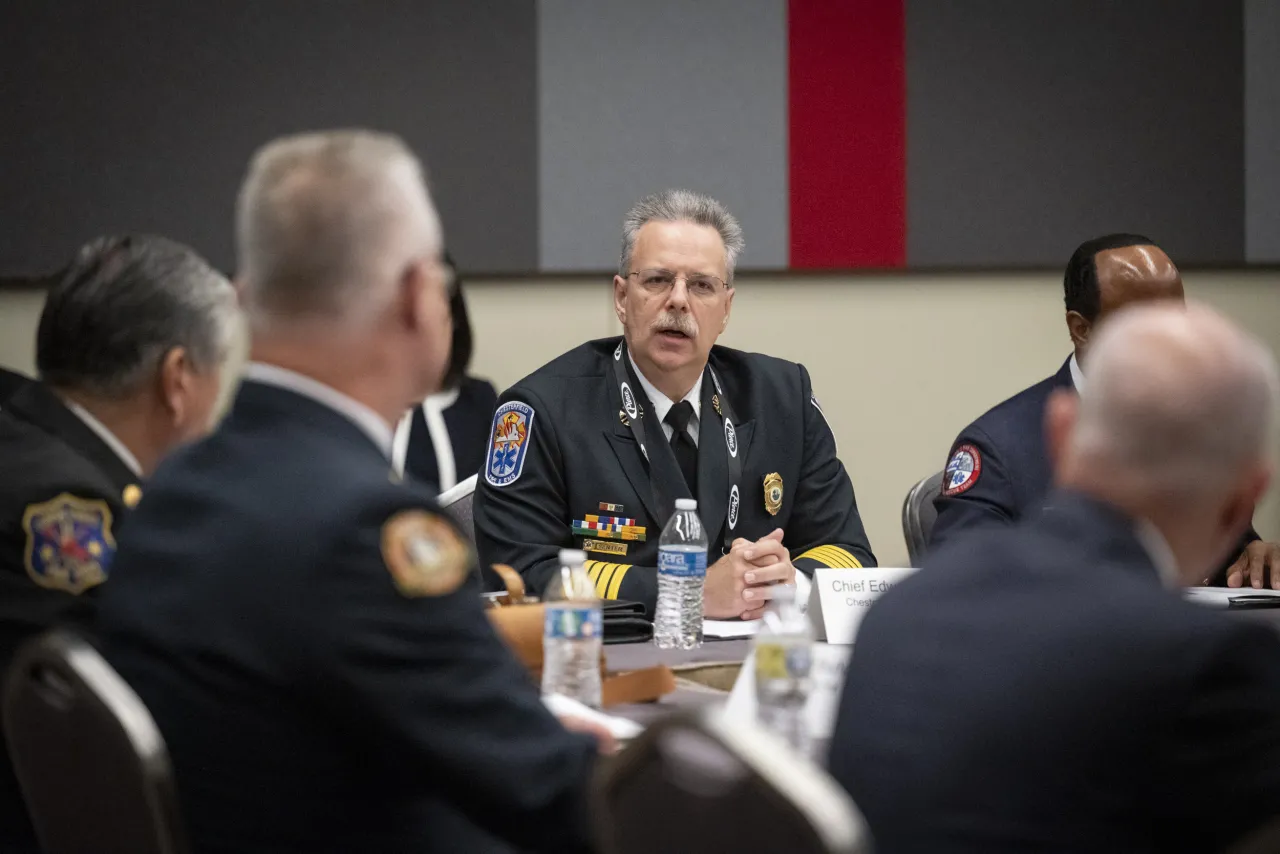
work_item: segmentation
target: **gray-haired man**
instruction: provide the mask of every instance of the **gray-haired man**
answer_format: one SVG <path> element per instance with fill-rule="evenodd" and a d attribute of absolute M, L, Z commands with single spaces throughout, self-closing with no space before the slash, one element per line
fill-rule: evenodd
<path fill-rule="evenodd" d="M 88 595 L 109 576 L 122 515 L 142 497 L 141 483 L 172 448 L 209 431 L 235 329 L 236 301 L 232 285 L 187 247 L 161 237 L 136 236 L 98 239 L 83 248 L 50 290 L 38 327 L 36 360 L 41 382 L 25 382 L 4 402 L 0 417 L 0 649 L 0 667 L 5 667 L 20 641 L 58 620 L 82 620 L 91 606 Z M 17 792 L 2 792 L 13 780 L 0 777 L 0 850 L 36 850 Z"/>
<path fill-rule="evenodd" d="M 677 498 L 695 497 L 710 540 L 704 611 L 709 618 L 759 617 L 776 583 L 793 582 L 797 568 L 874 566 L 849 479 L 803 366 L 773 358 L 714 345 L 728 323 L 734 298 L 733 273 L 744 240 L 737 220 L 715 199 L 685 190 L 670 190 L 641 199 L 625 218 L 620 263 L 613 281 L 615 311 L 625 335 L 583 344 L 522 380 L 500 398 L 473 509 L 481 564 L 504 563 L 520 569 L 532 591 L 541 592 L 556 567 L 558 549 L 577 546 L 591 553 L 588 569 L 602 598 L 641 601 L 651 617 L 656 600 L 657 541 Z"/>

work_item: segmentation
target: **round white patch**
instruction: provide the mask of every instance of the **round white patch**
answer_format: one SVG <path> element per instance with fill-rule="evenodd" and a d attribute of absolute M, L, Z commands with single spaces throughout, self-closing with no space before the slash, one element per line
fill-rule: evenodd
<path fill-rule="evenodd" d="M 728 506 L 728 523 L 730 530 L 736 529 L 739 513 L 740 498 L 738 486 L 734 484 L 730 491 Z"/>
<path fill-rule="evenodd" d="M 737 458 L 738 454 L 738 443 L 735 429 L 732 423 L 727 419 L 725 421 L 725 438 L 727 447 L 731 457 Z"/>
<path fill-rule="evenodd" d="M 621 387 L 623 404 L 625 411 L 630 419 L 635 420 L 638 418 L 638 410 L 635 398 L 628 384 L 624 382 Z"/>

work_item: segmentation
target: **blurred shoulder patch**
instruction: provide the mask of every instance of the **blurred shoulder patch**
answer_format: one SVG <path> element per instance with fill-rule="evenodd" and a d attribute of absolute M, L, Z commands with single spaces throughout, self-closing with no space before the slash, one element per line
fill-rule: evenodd
<path fill-rule="evenodd" d="M 952 496 L 960 494 L 975 486 L 982 471 L 982 457 L 977 447 L 971 444 L 962 444 L 955 449 L 946 467 L 943 480 L 943 496 Z"/>
<path fill-rule="evenodd" d="M 421 510 L 406 510 L 393 515 L 381 528 L 381 549 L 385 563 L 399 592 L 406 597 L 441 596 L 454 592 L 465 582 L 472 565 L 472 550 L 452 525 L 440 516 Z"/>
<path fill-rule="evenodd" d="M 79 594 L 105 581 L 117 547 L 112 533 L 113 517 L 107 502 L 100 499 L 86 499 L 67 493 L 62 493 L 51 500 L 28 505 L 23 513 L 22 525 L 25 536 L 24 564 L 30 578 L 39 586 L 74 594 Z"/>

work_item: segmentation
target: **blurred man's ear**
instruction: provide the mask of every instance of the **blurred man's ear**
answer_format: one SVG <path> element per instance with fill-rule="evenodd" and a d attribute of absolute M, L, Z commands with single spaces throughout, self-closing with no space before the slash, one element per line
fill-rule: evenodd
<path fill-rule="evenodd" d="M 1060 389 L 1053 392 L 1046 404 L 1044 428 L 1048 453 L 1052 468 L 1057 473 L 1066 454 L 1070 439 L 1078 415 L 1079 397 L 1073 390 Z"/>
<path fill-rule="evenodd" d="M 1073 344 L 1078 349 L 1083 350 L 1087 345 L 1088 339 L 1092 329 L 1092 323 L 1077 311 L 1067 311 L 1066 316 L 1066 321 Z"/>
<path fill-rule="evenodd" d="M 192 367 L 188 353 L 184 347 L 175 347 L 166 352 L 161 362 L 157 379 L 161 403 L 169 413 L 174 424 L 181 424 L 187 415 L 188 397 L 192 380 Z"/>

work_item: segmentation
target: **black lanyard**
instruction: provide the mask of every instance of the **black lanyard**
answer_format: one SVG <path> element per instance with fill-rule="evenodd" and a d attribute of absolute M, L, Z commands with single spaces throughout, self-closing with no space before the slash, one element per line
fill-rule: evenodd
<path fill-rule="evenodd" d="M 728 467 L 728 487 L 727 522 L 724 526 L 723 554 L 727 554 L 731 547 L 739 518 L 741 498 L 739 485 L 741 481 L 742 463 L 736 428 L 737 418 L 715 371 L 708 362 L 706 369 L 715 387 L 720 404 Z M 650 467 L 650 480 L 656 503 L 661 508 L 669 507 L 660 493 L 658 479 L 654 474 L 654 466 L 646 447 L 645 432 L 641 421 L 643 417 L 631 387 L 624 360 L 627 350 L 624 341 L 619 343 L 613 354 L 614 370 L 624 411 L 634 438 Z M 702 407 L 701 418 L 709 417 Z M 703 519 L 704 527 L 714 520 Z M 667 520 L 659 520 L 664 528 Z"/>

